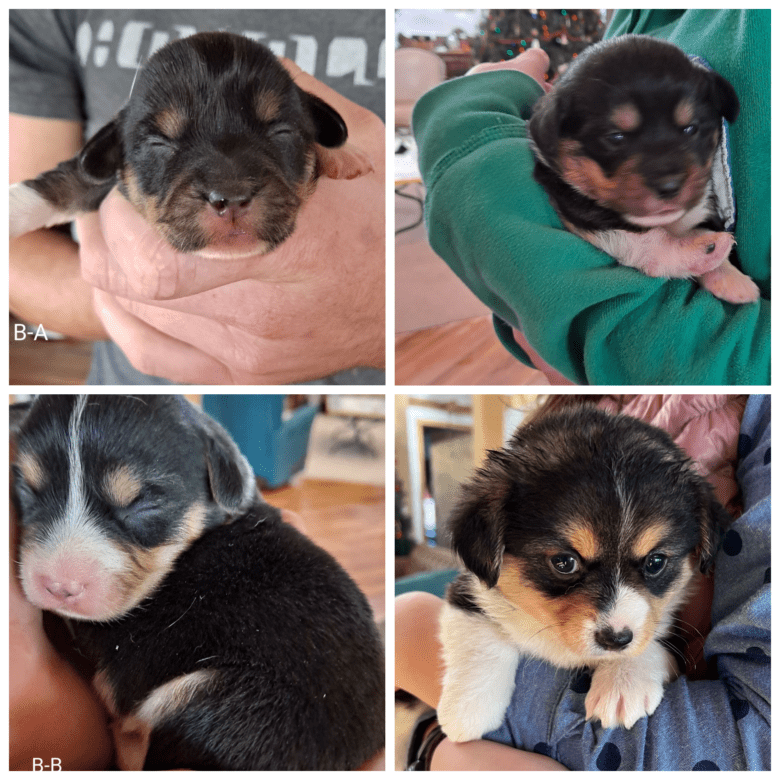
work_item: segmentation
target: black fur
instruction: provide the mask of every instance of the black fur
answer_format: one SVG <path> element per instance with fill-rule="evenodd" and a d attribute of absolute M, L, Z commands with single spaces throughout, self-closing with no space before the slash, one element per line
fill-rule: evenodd
<path fill-rule="evenodd" d="M 614 229 L 641 232 L 645 229 L 625 219 L 622 213 L 583 195 L 564 178 L 560 165 L 560 144 L 564 139 L 577 142 L 582 155 L 596 161 L 607 177 L 614 175 L 619 166 L 631 158 L 637 161 L 637 172 L 649 190 L 654 190 L 675 176 L 680 177 L 689 165 L 708 166 L 714 150 L 710 139 L 720 136 L 721 117 L 733 123 L 739 111 L 739 100 L 731 84 L 717 73 L 694 65 L 680 49 L 672 44 L 647 36 L 627 35 L 604 41 L 585 50 L 568 69 L 550 93 L 542 97 L 534 107 L 529 132 L 539 153 L 534 175 L 547 192 L 560 215 L 575 227 L 587 231 Z M 610 121 L 611 111 L 624 104 L 632 104 L 642 116 L 641 126 L 635 131 L 623 133 L 617 141 L 617 128 Z M 694 108 L 689 135 L 674 121 L 674 109 L 685 100 Z M 712 220 L 704 225 L 720 231 L 724 228 L 712 213 Z"/>
<path fill-rule="evenodd" d="M 120 718 L 132 714 L 160 686 L 195 671 L 211 675 L 184 704 L 173 700 L 166 714 L 153 724 L 145 769 L 353 770 L 376 754 L 384 742 L 384 665 L 382 644 L 366 598 L 334 559 L 291 526 L 259 497 L 251 468 L 225 430 L 181 397 L 160 396 L 72 396 L 43 396 L 12 411 L 17 448 L 13 493 L 19 516 L 21 565 L 32 578 L 58 557 L 82 555 L 80 545 L 125 556 L 140 578 L 160 573 L 164 578 L 135 606 L 104 621 L 77 619 L 71 623 L 80 651 L 91 660 L 102 681 L 100 689 L 110 710 Z M 159 572 L 149 571 L 145 556 L 179 539 L 194 506 L 201 507 L 195 539 Z M 106 497 L 106 476 L 119 466 L 129 466 L 142 484 L 133 502 L 114 504 Z M 73 479 L 73 449 L 74 439 L 83 469 L 81 481 Z M 83 532 L 76 546 L 60 547 L 62 538 Z M 67 509 L 76 484 L 82 510 Z M 32 592 L 45 601 L 49 594 L 33 585 Z M 71 522 L 80 511 L 85 526 Z M 51 535 L 61 523 L 64 535 Z"/>
<path fill-rule="evenodd" d="M 298 212 L 319 173 L 315 145 L 331 148 L 341 147 L 347 140 L 347 128 L 340 114 L 320 99 L 300 89 L 273 53 L 263 45 L 242 36 L 221 32 L 208 32 L 173 41 L 155 53 L 139 72 L 128 103 L 110 123 L 95 134 L 77 156 L 25 184 L 66 214 L 95 210 L 115 184 L 179 252 L 200 252 L 214 240 L 213 227 L 202 216 L 210 203 L 221 214 L 230 207 L 245 217 L 238 223 L 269 251 L 292 234 Z"/>
<path fill-rule="evenodd" d="M 570 592 L 575 587 L 590 587 L 598 593 L 598 569 L 615 569 L 603 561 L 579 580 L 558 577 L 549 564 L 547 552 L 559 541 L 562 551 L 567 547 L 560 534 L 563 524 L 580 517 L 592 527 L 604 546 L 616 556 L 621 555 L 620 530 L 630 517 L 633 539 L 650 521 L 667 520 L 674 531 L 664 547 L 673 553 L 664 576 L 646 581 L 647 589 L 660 592 L 670 585 L 684 557 L 696 554 L 701 571 L 709 571 L 718 546 L 719 528 L 728 524 L 730 518 L 714 497 L 710 484 L 698 474 L 687 456 L 664 431 L 629 416 L 612 415 L 597 409 L 585 407 L 551 414 L 527 425 L 521 425 L 506 449 L 489 452 L 486 463 L 463 489 L 462 499 L 451 520 L 453 547 L 469 570 L 491 588 L 497 583 L 505 552 L 525 561 L 526 573 L 539 589 L 554 598 Z M 640 561 L 631 577 L 644 579 Z"/>
<path fill-rule="evenodd" d="M 384 738 L 384 667 L 382 646 L 366 599 L 336 561 L 280 518 L 279 511 L 262 503 L 231 524 L 209 530 L 178 558 L 177 565 L 153 596 L 127 616 L 111 623 L 74 623 L 78 642 L 112 682 L 120 714 L 130 713 L 155 687 L 178 675 L 202 669 L 218 672 L 214 691 L 200 694 L 154 729 L 144 769 L 158 770 L 174 768 L 252 770 L 354 770 L 381 749 Z"/>

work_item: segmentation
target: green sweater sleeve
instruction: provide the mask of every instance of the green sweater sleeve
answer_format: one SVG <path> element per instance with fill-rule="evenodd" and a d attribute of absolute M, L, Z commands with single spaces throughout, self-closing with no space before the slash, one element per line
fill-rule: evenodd
<path fill-rule="evenodd" d="M 738 306 L 722 302 L 690 281 L 652 279 L 622 265 L 563 229 L 543 190 L 532 180 L 533 158 L 526 132 L 526 120 L 542 89 L 530 78 L 515 71 L 492 71 L 452 80 L 424 95 L 415 108 L 413 124 L 420 151 L 420 167 L 426 187 L 426 222 L 432 247 L 501 320 L 524 331 L 527 340 L 547 362 L 579 384 L 689 384 L 760 385 L 769 383 L 770 305 L 766 298 L 755 304 Z M 764 291 L 768 290 L 768 247 L 759 274 L 747 267 Z"/>

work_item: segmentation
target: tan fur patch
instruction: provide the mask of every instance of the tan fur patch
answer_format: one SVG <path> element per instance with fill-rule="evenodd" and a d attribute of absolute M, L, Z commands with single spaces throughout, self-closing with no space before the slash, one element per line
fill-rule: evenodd
<path fill-rule="evenodd" d="M 35 455 L 26 452 L 20 454 L 17 460 L 17 464 L 24 478 L 30 487 L 35 490 L 39 490 L 43 488 L 46 482 L 48 476 L 41 462 Z"/>
<path fill-rule="evenodd" d="M 631 548 L 631 554 L 633 558 L 638 560 L 643 558 L 655 549 L 663 538 L 667 537 L 669 529 L 667 523 L 658 523 L 646 529 L 636 538 L 632 541 Z"/>
<path fill-rule="evenodd" d="M 153 224 L 157 224 L 159 216 L 158 211 L 153 199 L 143 194 L 138 183 L 135 173 L 130 167 L 125 167 L 122 173 L 122 179 L 127 193 L 127 197 L 130 202 L 147 221 Z"/>
<path fill-rule="evenodd" d="M 185 513 L 178 536 L 168 543 L 147 549 L 130 548 L 126 550 L 128 557 L 128 569 L 118 578 L 124 595 L 123 603 L 135 605 L 150 594 L 171 569 L 177 557 L 197 538 L 202 534 L 205 524 L 206 507 L 200 503 L 196 503 Z"/>
<path fill-rule="evenodd" d="M 564 534 L 572 547 L 584 560 L 594 560 L 598 555 L 600 547 L 599 540 L 591 527 L 584 523 L 576 523 L 568 526 L 564 530 Z"/>
<path fill-rule="evenodd" d="M 138 496 L 142 487 L 142 481 L 131 468 L 125 465 L 121 465 L 104 475 L 103 487 L 108 500 L 119 507 L 128 507 Z"/>
<path fill-rule="evenodd" d="M 154 117 L 154 121 L 158 129 L 168 138 L 174 140 L 180 136 L 186 125 L 186 116 L 180 112 L 174 109 L 168 108 L 160 112 Z"/>
<path fill-rule="evenodd" d="M 692 121 L 695 115 L 694 104 L 688 100 L 682 100 L 675 108 L 673 116 L 676 125 L 682 128 L 688 126 Z"/>
<path fill-rule="evenodd" d="M 261 122 L 271 122 L 278 117 L 281 109 L 281 101 L 279 96 L 275 91 L 268 89 L 264 89 L 255 94 L 254 102 L 255 114 Z"/>
<path fill-rule="evenodd" d="M 645 623 L 644 630 L 635 640 L 637 650 L 632 655 L 642 652 L 655 635 L 656 630 L 659 625 L 669 625 L 673 614 L 682 603 L 686 601 L 694 570 L 691 560 L 687 558 L 684 562 L 679 576 L 676 583 L 660 598 L 647 594 L 647 599 L 650 609 L 650 614 Z"/>
<path fill-rule="evenodd" d="M 586 595 L 579 593 L 557 599 L 546 599 L 526 578 L 523 572 L 521 560 L 505 554 L 497 587 L 504 597 L 535 621 L 551 631 L 571 651 L 582 654 L 586 653 L 589 645 L 584 627 L 586 622 L 594 620 L 596 613 L 590 598 Z"/>
<path fill-rule="evenodd" d="M 608 177 L 596 161 L 587 156 L 578 142 L 566 138 L 559 144 L 559 161 L 561 176 L 575 189 L 602 205 L 622 213 L 640 213 L 644 202 L 655 194 L 647 185 L 639 170 L 640 161 L 639 157 L 629 157 Z M 682 208 L 691 208 L 700 200 L 710 176 L 711 160 L 704 166 L 700 166 L 691 161 L 684 170 L 684 184 L 679 195 L 673 201 Z"/>
<path fill-rule="evenodd" d="M 631 103 L 625 103 L 615 108 L 610 115 L 609 118 L 613 125 L 622 131 L 629 132 L 637 130 L 641 125 L 641 115 L 638 109 Z"/>

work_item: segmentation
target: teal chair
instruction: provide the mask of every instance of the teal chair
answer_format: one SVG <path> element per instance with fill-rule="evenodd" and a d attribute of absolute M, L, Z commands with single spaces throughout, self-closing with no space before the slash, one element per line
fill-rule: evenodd
<path fill-rule="evenodd" d="M 203 395 L 203 409 L 225 427 L 234 439 L 259 478 L 262 487 L 275 488 L 286 484 L 294 474 L 300 471 L 304 465 L 312 423 L 318 410 L 316 406 L 308 405 L 299 407 L 286 419 L 282 419 L 285 395 Z"/>

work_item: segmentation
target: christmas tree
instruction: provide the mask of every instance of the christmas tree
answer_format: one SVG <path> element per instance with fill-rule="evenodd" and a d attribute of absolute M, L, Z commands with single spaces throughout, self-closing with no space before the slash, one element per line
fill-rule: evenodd
<path fill-rule="evenodd" d="M 479 62 L 495 62 L 512 59 L 531 47 L 540 47 L 550 56 L 550 68 L 547 75 L 550 81 L 560 74 L 577 55 L 588 46 L 600 40 L 604 32 L 605 24 L 600 11 L 593 10 L 488 10 L 481 26 L 477 55 Z"/>

